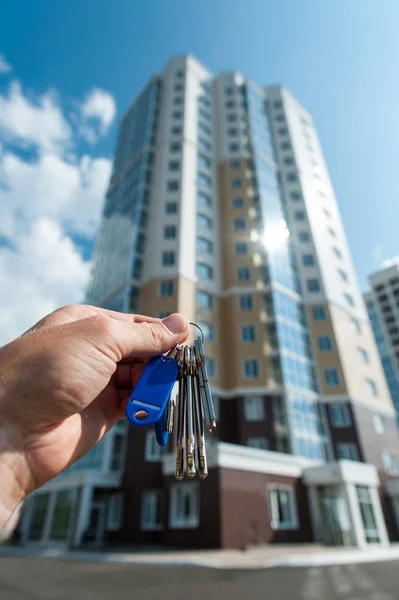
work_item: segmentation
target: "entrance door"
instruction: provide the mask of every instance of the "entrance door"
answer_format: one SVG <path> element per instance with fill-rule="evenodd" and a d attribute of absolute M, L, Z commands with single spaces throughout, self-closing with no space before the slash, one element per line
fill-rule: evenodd
<path fill-rule="evenodd" d="M 350 544 L 350 525 L 345 500 L 339 488 L 335 487 L 319 487 L 319 497 L 320 511 L 323 530 L 322 535 L 323 543 L 327 545 L 332 545 L 337 546 Z"/>
<path fill-rule="evenodd" d="M 90 515 L 89 524 L 84 536 L 84 542 L 97 546 L 101 546 L 103 542 L 104 538 L 105 525 L 106 513 L 106 504 L 103 502 L 94 502 L 92 505 Z"/>

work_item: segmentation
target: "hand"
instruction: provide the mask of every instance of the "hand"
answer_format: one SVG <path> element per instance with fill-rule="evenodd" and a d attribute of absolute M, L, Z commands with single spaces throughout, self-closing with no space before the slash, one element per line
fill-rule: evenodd
<path fill-rule="evenodd" d="M 0 350 L 0 528 L 27 494 L 45 483 L 81 457 L 119 420 L 123 418 L 126 403 L 149 357 L 164 353 L 188 337 L 188 320 L 181 315 L 175 314 L 161 320 L 143 316 L 118 313 L 84 305 L 72 305 L 60 309 L 49 315 L 22 336 Z"/>

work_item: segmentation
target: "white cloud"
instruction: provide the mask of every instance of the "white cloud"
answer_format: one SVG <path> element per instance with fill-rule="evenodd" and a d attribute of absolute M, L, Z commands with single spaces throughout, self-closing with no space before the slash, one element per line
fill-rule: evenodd
<path fill-rule="evenodd" d="M 18 81 L 13 81 L 10 86 L 8 96 L 0 96 L 0 134 L 5 142 L 11 142 L 19 144 L 23 147 L 36 146 L 42 151 L 59 153 L 68 147 L 72 139 L 72 129 L 62 113 L 55 94 L 50 92 L 43 95 L 33 102 L 23 95 L 21 86 Z"/>
<path fill-rule="evenodd" d="M 100 135 L 104 135 L 108 132 L 109 128 L 113 121 L 116 113 L 116 107 L 114 99 L 110 93 L 98 88 L 94 88 L 87 96 L 81 107 L 82 122 L 80 130 L 80 134 L 90 143 L 95 143 Z M 92 123 L 93 119 L 99 127 L 97 127 Z"/>
<path fill-rule="evenodd" d="M 380 266 L 381 269 L 389 268 L 389 267 L 397 265 L 399 266 L 399 255 L 398 255 L 389 259 L 383 260 Z"/>
<path fill-rule="evenodd" d="M 12 66 L 7 60 L 4 54 L 0 54 L 0 73 L 7 73 L 11 71 L 12 70 Z"/>
<path fill-rule="evenodd" d="M 76 145 L 81 121 L 66 118 L 54 93 L 47 93 L 36 99 L 24 96 L 19 82 L 12 82 L 7 95 L 0 95 L 0 134 L 3 142 L 0 146 L 0 346 L 22 332 L 43 316 L 62 304 L 82 301 L 88 280 L 90 263 L 81 256 L 80 249 L 73 241 L 75 233 L 84 236 L 89 242 L 93 240 L 98 223 L 111 168 L 111 160 L 77 152 Z M 35 160 L 27 160 L 25 153 L 15 152 L 15 144 L 20 148 L 35 148 Z M 100 121 L 101 127 L 109 126 L 111 116 L 109 111 Z M 7 245 L 1 243 L 2 235 L 7 241 Z"/>

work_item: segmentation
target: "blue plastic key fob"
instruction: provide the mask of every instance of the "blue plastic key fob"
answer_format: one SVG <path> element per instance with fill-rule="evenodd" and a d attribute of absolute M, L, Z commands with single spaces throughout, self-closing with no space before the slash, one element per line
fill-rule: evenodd
<path fill-rule="evenodd" d="M 165 446 L 168 442 L 169 438 L 169 434 L 166 430 L 167 407 L 166 406 L 161 417 L 155 425 L 155 433 L 157 442 L 159 446 Z"/>
<path fill-rule="evenodd" d="M 148 362 L 141 375 L 137 384 L 130 397 L 125 411 L 127 419 L 133 424 L 139 426 L 148 426 L 157 423 L 163 415 L 169 397 L 179 372 L 179 365 L 173 358 L 163 355 L 152 359 Z"/>

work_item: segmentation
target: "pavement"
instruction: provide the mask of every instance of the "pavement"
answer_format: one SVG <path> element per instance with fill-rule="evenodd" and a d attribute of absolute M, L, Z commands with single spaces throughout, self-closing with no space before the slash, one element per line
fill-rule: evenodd
<path fill-rule="evenodd" d="M 399 561 L 399 544 L 394 544 L 386 547 L 374 546 L 361 550 L 356 548 L 330 547 L 315 544 L 309 545 L 270 544 L 251 548 L 245 551 L 233 550 L 199 550 L 193 551 L 187 550 L 175 551 L 171 550 L 155 551 L 125 551 L 69 551 L 61 547 L 41 547 L 36 545 L 23 547 L 0 545 L 0 557 L 37 557 L 78 561 L 133 565 L 191 567 L 202 567 L 218 569 L 239 569 L 243 570 L 275 568 L 329 566 L 394 561 Z"/>
<path fill-rule="evenodd" d="M 256 569 L 213 569 L 194 567 L 170 567 L 166 568 L 143 565 L 125 565 L 84 561 L 26 557 L 12 557 L 0 556 L 0 600 L 155 600 L 159 598 L 163 600 L 242 600 L 246 598 L 253 600 L 262 599 L 293 600 L 396 600 L 399 596 L 399 562 L 391 562 L 323 567 Z"/>

